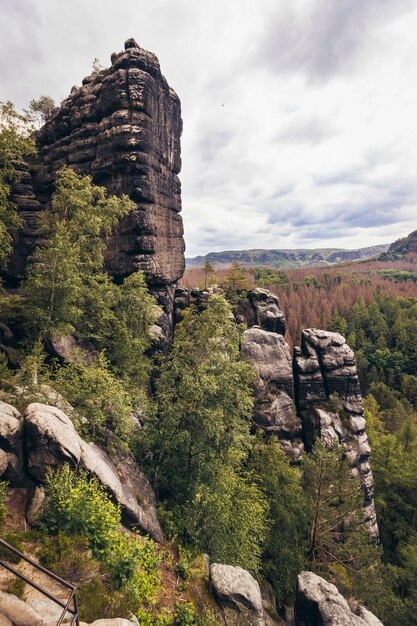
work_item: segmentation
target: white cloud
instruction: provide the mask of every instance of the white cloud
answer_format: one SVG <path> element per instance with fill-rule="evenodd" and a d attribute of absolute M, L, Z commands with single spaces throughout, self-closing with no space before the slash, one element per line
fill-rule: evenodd
<path fill-rule="evenodd" d="M 183 214 L 188 255 L 230 248 L 292 247 L 324 245 L 354 247 L 390 241 L 416 228 L 417 184 L 416 66 L 417 62 L 417 6 L 407 0 L 261 0 L 212 0 L 208 4 L 189 0 L 74 0 L 70 3 L 53 0 L 2 0 L 0 30 L 0 99 L 12 99 L 21 107 L 44 92 L 60 100 L 90 72 L 92 60 L 98 56 L 106 65 L 112 51 L 121 49 L 125 39 L 133 35 L 139 44 L 157 54 L 164 74 L 182 100 L 184 127 L 182 147 Z"/>

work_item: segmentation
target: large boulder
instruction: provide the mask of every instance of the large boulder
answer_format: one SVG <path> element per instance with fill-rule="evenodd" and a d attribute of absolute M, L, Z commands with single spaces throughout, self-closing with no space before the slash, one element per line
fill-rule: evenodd
<path fill-rule="evenodd" d="M 137 527 L 158 541 L 163 541 L 163 533 L 157 517 L 155 496 L 149 483 L 131 456 L 119 454 L 113 460 L 108 453 L 93 443 L 87 443 L 78 435 L 70 418 L 61 410 L 55 407 L 38 403 L 31 403 L 24 413 L 26 441 L 27 468 L 32 477 L 40 483 L 44 481 L 48 469 L 53 469 L 67 463 L 74 468 L 81 467 L 100 481 L 116 501 L 121 505 L 123 522 L 130 527 Z"/>
<path fill-rule="evenodd" d="M 43 481 L 49 468 L 55 468 L 67 462 L 73 468 L 78 466 L 81 456 L 81 441 L 70 418 L 62 411 L 56 407 L 38 403 L 31 403 L 24 412 L 25 425 L 27 464 L 29 473 L 39 481 Z"/>
<path fill-rule="evenodd" d="M 382 622 L 366 609 L 360 606 L 354 614 L 348 603 L 335 586 L 312 572 L 305 571 L 298 574 L 295 609 L 295 626 L 383 626 Z"/>
<path fill-rule="evenodd" d="M 13 626 L 49 626 L 38 613 L 23 601 L 11 594 L 0 591 L 0 615 L 3 616 L 9 620 Z"/>
<path fill-rule="evenodd" d="M 277 436 L 283 448 L 293 460 L 297 460 L 301 457 L 303 450 L 301 419 L 296 414 L 294 399 L 294 385 L 292 359 L 291 351 L 283 336 L 274 332 L 269 332 L 256 326 L 244 331 L 241 342 L 241 358 L 253 366 L 255 371 L 254 390 L 254 427 L 261 429 L 268 434 Z"/>
<path fill-rule="evenodd" d="M 265 622 L 261 591 L 258 583 L 248 571 L 241 568 L 223 564 L 215 563 L 210 566 L 210 578 L 214 593 L 219 603 L 225 610 L 225 618 L 227 624 L 231 615 L 231 623 L 234 618 L 233 613 L 238 612 L 240 616 L 239 624 L 243 626 L 265 626 Z M 233 611 L 232 615 L 228 611 Z"/>

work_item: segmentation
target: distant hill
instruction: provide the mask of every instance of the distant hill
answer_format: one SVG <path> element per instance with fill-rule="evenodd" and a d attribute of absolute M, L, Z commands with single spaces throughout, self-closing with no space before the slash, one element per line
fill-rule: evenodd
<path fill-rule="evenodd" d="M 406 259 L 409 255 L 417 256 L 417 230 L 415 230 L 406 237 L 399 239 L 390 245 L 387 251 L 383 252 L 379 257 L 379 260 L 386 261 L 394 261 Z"/>
<path fill-rule="evenodd" d="M 387 251 L 390 246 L 386 244 L 352 250 L 333 248 L 303 249 L 275 249 L 269 250 L 259 249 L 235 251 L 211 252 L 206 255 L 185 259 L 188 267 L 203 265 L 207 260 L 215 266 L 227 266 L 235 261 L 242 265 L 263 266 L 279 268 L 319 267 L 339 263 L 367 259 L 379 256 Z"/>

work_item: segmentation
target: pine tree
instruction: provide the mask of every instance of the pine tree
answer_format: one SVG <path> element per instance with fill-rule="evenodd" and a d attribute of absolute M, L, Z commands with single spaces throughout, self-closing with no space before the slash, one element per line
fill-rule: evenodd
<path fill-rule="evenodd" d="M 322 441 L 317 441 L 312 454 L 306 456 L 303 462 L 303 484 L 310 511 L 310 539 L 307 553 L 310 568 L 335 584 L 343 591 L 354 595 L 361 599 L 361 586 L 363 579 L 378 563 L 379 555 L 364 527 L 362 510 L 363 496 L 358 479 L 353 477 L 349 463 L 343 456 L 342 448 L 336 446 L 330 451 Z"/>
<path fill-rule="evenodd" d="M 31 305 L 28 320 L 37 333 L 47 334 L 53 331 L 64 333 L 73 330 L 83 311 L 83 300 L 91 278 L 102 273 L 104 244 L 101 235 L 109 234 L 119 219 L 133 209 L 134 205 L 126 195 L 121 198 L 107 196 L 106 190 L 102 187 L 94 186 L 90 176 L 79 176 L 69 168 L 63 168 L 58 175 L 50 209 L 44 213 L 42 232 L 46 240 L 44 244 L 39 246 L 32 257 L 24 289 L 30 300 Z"/>

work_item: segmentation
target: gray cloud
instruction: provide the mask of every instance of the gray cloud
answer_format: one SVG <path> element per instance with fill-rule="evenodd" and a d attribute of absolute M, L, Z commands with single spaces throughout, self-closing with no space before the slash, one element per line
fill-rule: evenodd
<path fill-rule="evenodd" d="M 187 255 L 192 256 L 215 249 L 270 248 L 331 243 L 342 248 L 390 241 L 416 228 L 417 184 L 414 171 L 417 160 L 417 131 L 415 125 L 415 103 L 417 96 L 412 59 L 417 58 L 417 6 L 410 0 L 234 0 L 200 3 L 190 0 L 74 0 L 70 2 L 13 0 L 1 0 L 0 45 L 0 99 L 9 99 L 26 108 L 30 99 L 45 93 L 60 101 L 89 72 L 95 56 L 108 65 L 111 52 L 122 49 L 124 39 L 134 36 L 139 44 L 157 54 L 164 74 L 181 99 L 184 124 L 181 179 Z"/>
<path fill-rule="evenodd" d="M 274 3 L 264 27 L 264 31 L 253 51 L 251 61 L 277 72 L 301 71 L 314 80 L 323 80 L 352 68 L 368 39 L 381 22 L 397 18 L 412 5 L 410 0 L 318 0 L 314 2 Z"/>
<path fill-rule="evenodd" d="M 318 116 L 311 116 L 300 120 L 296 115 L 290 117 L 286 125 L 275 135 L 275 139 L 280 143 L 299 144 L 306 144 L 315 145 L 335 135 L 335 130 L 332 125 L 332 120 L 322 118 Z"/>

